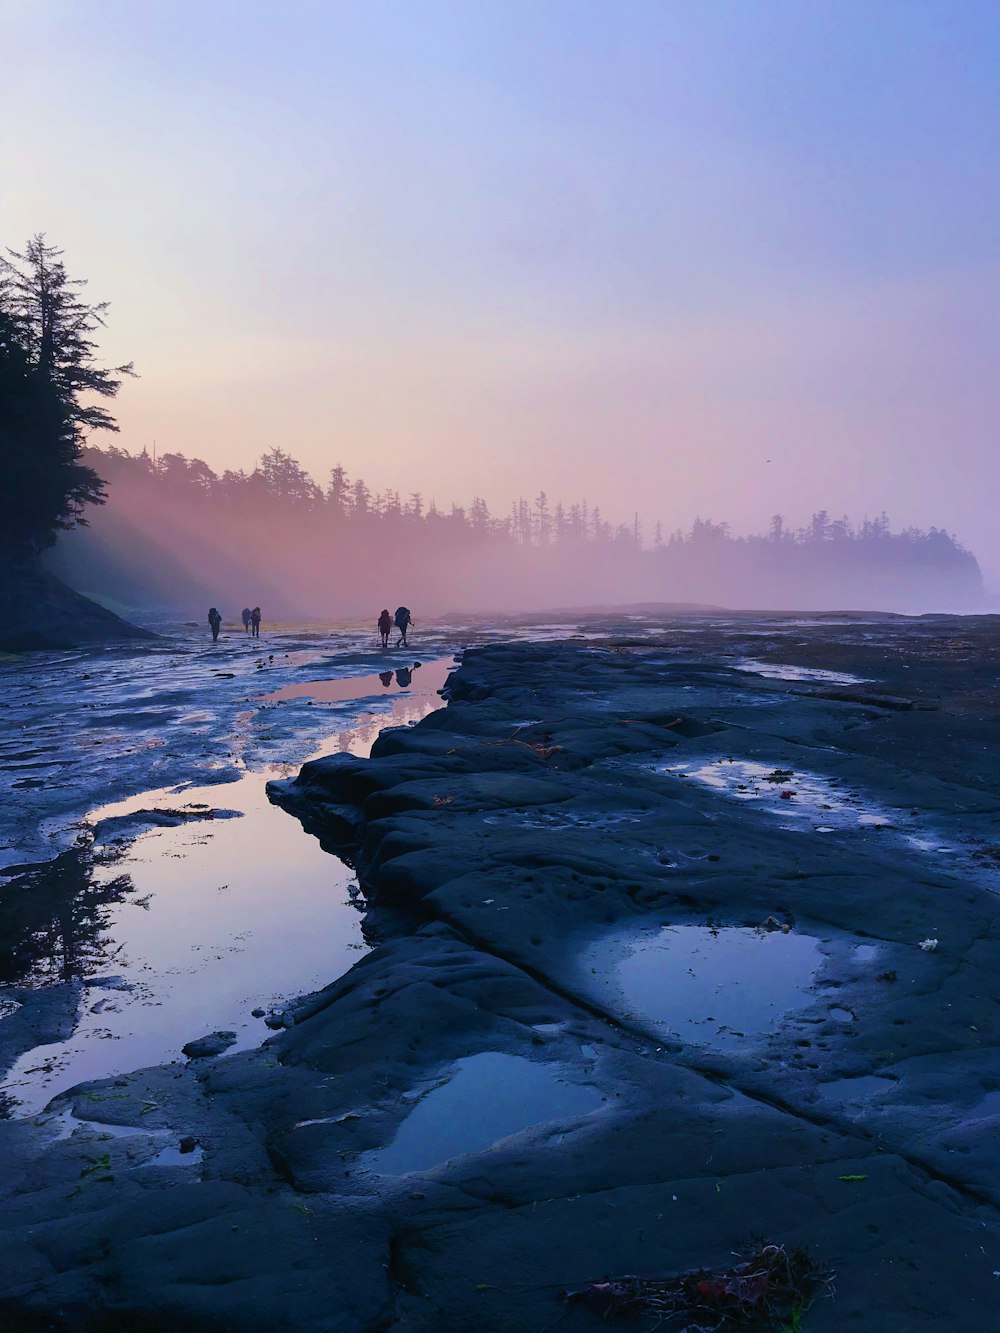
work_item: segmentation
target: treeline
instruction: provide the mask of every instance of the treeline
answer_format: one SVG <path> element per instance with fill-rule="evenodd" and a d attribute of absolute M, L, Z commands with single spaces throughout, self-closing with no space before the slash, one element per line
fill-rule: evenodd
<path fill-rule="evenodd" d="M 697 518 L 688 530 L 664 533 L 660 524 L 611 524 L 595 504 L 553 501 L 544 493 L 494 515 L 482 498 L 444 508 L 419 493 L 378 492 L 336 466 L 323 487 L 282 449 L 272 449 L 252 471 L 214 471 L 206 462 L 176 453 L 135 455 L 115 448 L 86 450 L 84 461 L 108 483 L 108 506 L 94 517 L 94 536 L 64 538 L 62 556 L 99 593 L 99 582 L 126 609 L 153 601 L 169 608 L 233 599 L 233 606 L 268 601 L 271 615 L 316 616 L 364 614 L 397 601 L 428 610 L 525 610 L 557 605 L 648 600 L 713 602 L 732 606 L 900 609 L 955 609 L 976 604 L 982 593 L 978 563 L 953 537 L 941 529 L 892 531 L 884 513 L 856 524 L 821 511 L 796 530 L 776 515 L 767 533 L 734 537 L 726 524 Z"/>
<path fill-rule="evenodd" d="M 566 506 L 541 492 L 531 502 L 519 498 L 504 515 L 494 515 L 480 496 L 467 507 L 453 503 L 443 509 L 417 491 L 403 498 L 397 490 L 375 491 L 361 478 L 352 481 L 342 466 L 333 467 L 325 489 L 291 456 L 277 447 L 267 452 L 253 470 L 215 472 L 205 461 L 174 452 L 153 457 L 148 450 L 135 454 L 113 447 L 85 450 L 86 461 L 110 483 L 146 489 L 169 503 L 206 504 L 212 511 L 235 516 L 284 519 L 291 515 L 318 528 L 381 525 L 386 531 L 400 524 L 409 531 L 448 527 L 476 537 L 541 547 L 567 542 L 615 543 L 630 548 L 657 550 L 691 544 L 700 547 L 731 543 L 746 547 L 801 547 L 852 542 L 871 553 L 893 550 L 899 559 L 955 560 L 956 566 L 973 569 L 975 558 L 944 529 L 908 527 L 894 534 L 885 512 L 854 525 L 847 515 L 833 520 L 825 509 L 813 514 L 807 526 L 788 528 L 783 515 L 774 515 L 767 535 L 733 536 L 728 523 L 696 518 L 690 529 L 665 533 L 659 520 L 647 531 L 637 514 L 631 524 L 612 524 L 584 500 Z"/>
<path fill-rule="evenodd" d="M 552 505 L 543 491 L 530 503 L 521 498 L 506 515 L 493 515 L 484 500 L 477 496 L 467 508 L 452 503 L 444 510 L 418 492 L 403 497 L 396 490 L 373 491 L 362 478 L 351 480 L 342 465 L 332 469 L 326 488 L 319 486 L 294 458 L 277 447 L 267 452 L 252 472 L 228 470 L 219 475 L 202 460 L 171 452 L 154 458 L 146 450 L 138 456 L 115 448 L 92 451 L 93 461 L 108 481 L 134 485 L 148 480 L 162 496 L 191 503 L 205 502 L 226 515 L 273 517 L 294 515 L 314 526 L 352 524 L 355 528 L 381 522 L 387 529 L 399 524 L 420 524 L 423 530 L 445 527 L 463 530 L 476 537 L 496 538 L 525 545 L 543 545 L 568 540 L 642 544 L 638 524 L 614 526 L 603 518 L 599 507 L 589 507 L 585 501 L 564 507 L 560 501 Z"/>

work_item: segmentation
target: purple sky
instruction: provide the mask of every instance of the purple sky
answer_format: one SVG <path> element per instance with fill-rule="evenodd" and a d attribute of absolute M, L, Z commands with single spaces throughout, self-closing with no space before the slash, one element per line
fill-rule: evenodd
<path fill-rule="evenodd" d="M 142 376 L 120 395 L 121 444 L 199 454 L 215 466 L 248 466 L 273 443 L 292 451 L 322 480 L 337 460 L 375 486 L 465 502 L 478 493 L 500 511 L 520 494 L 586 499 L 614 519 L 685 526 L 696 514 L 759 530 L 779 510 L 795 525 L 819 507 L 858 517 L 887 509 L 895 524 L 943 525 L 965 539 L 1000 586 L 997 245 L 1000 7 L 961 0 L 833 0 L 432 3 L 133 0 L 1 0 L 5 71 L 0 84 L 0 239 L 13 246 L 44 229 L 98 297 L 112 300 L 108 359 L 134 359 Z"/>

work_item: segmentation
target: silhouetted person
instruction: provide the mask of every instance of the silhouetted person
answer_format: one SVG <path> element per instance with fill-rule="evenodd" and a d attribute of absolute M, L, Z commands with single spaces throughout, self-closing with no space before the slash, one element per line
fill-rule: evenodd
<path fill-rule="evenodd" d="M 251 625 L 252 613 L 250 608 L 246 607 L 242 611 L 241 616 L 245 632 L 249 634 Z"/>
<path fill-rule="evenodd" d="M 384 687 L 389 688 L 393 681 L 393 670 L 387 670 L 379 673 L 379 678 Z"/>
<path fill-rule="evenodd" d="M 213 642 L 217 642 L 222 621 L 222 617 L 214 606 L 209 609 L 208 616 L 208 622 L 212 631 Z"/>
<path fill-rule="evenodd" d="M 397 609 L 394 619 L 395 626 L 399 630 L 400 636 L 396 646 L 407 646 L 407 631 L 412 623 L 412 618 L 408 608 L 402 606 Z"/>
<path fill-rule="evenodd" d="M 261 618 L 261 610 L 258 605 L 251 610 L 251 618 L 252 636 L 259 638 Z"/>
<path fill-rule="evenodd" d="M 387 648 L 392 625 L 392 618 L 387 608 L 383 609 L 380 615 L 377 623 L 378 631 L 381 637 L 381 647 Z"/>

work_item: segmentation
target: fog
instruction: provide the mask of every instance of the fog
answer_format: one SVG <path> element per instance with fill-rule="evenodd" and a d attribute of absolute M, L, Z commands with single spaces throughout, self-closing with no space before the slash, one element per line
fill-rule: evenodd
<path fill-rule="evenodd" d="M 109 482 L 108 505 L 91 511 L 89 528 L 63 535 L 51 559 L 52 568 L 75 587 L 120 611 L 202 618 L 211 604 L 236 621 L 243 606 L 260 605 L 270 620 L 371 616 L 406 603 L 417 618 L 449 612 L 522 612 L 557 607 L 684 601 L 740 608 L 826 610 L 847 608 L 908 611 L 982 609 L 986 602 L 976 558 L 942 530 L 893 532 L 885 514 L 854 524 L 819 511 L 798 529 L 776 514 L 765 534 L 735 537 L 724 524 L 696 518 L 684 531 L 644 530 L 638 515 L 631 525 L 611 525 L 597 507 L 578 501 L 559 502 L 541 493 L 497 517 L 481 499 L 442 511 L 416 492 L 404 500 L 394 491 L 379 493 L 337 468 L 323 488 L 290 456 L 274 449 L 254 471 L 217 475 L 206 463 L 171 454 L 157 458 L 118 450 L 89 450 L 85 459 Z"/>

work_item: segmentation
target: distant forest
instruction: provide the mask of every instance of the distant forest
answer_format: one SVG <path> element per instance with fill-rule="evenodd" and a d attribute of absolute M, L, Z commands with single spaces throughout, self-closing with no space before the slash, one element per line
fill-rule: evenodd
<path fill-rule="evenodd" d="M 885 513 L 856 523 L 819 511 L 805 527 L 792 528 L 777 514 L 764 534 L 734 537 L 727 524 L 697 517 L 687 531 L 610 523 L 598 507 L 582 500 L 566 505 L 542 493 L 495 515 L 481 498 L 444 509 L 418 493 L 377 492 L 336 466 L 323 488 L 286 452 L 274 447 L 252 471 L 216 473 L 206 462 L 170 452 L 159 456 L 88 448 L 81 459 L 107 482 L 108 504 L 92 513 L 90 530 L 62 535 L 50 562 L 79 589 L 123 610 L 151 609 L 202 616 L 203 604 L 216 603 L 231 620 L 244 604 L 260 603 L 271 618 L 368 615 L 403 602 L 420 612 L 527 610 L 556 606 L 639 601 L 696 601 L 736 607 L 823 609 L 960 609 L 980 604 L 983 590 L 977 561 L 953 536 L 938 528 L 892 532 Z"/>

